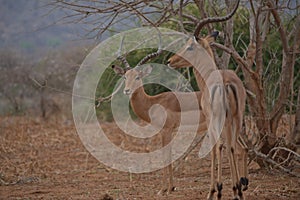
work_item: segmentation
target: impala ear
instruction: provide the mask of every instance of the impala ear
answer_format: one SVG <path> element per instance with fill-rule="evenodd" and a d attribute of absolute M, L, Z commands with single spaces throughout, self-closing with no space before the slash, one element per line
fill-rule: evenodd
<path fill-rule="evenodd" d="M 120 66 L 112 65 L 112 68 L 116 74 L 121 76 L 125 74 L 125 69 L 121 68 Z"/>
<path fill-rule="evenodd" d="M 215 31 L 213 32 L 209 35 L 204 38 L 210 43 L 215 42 L 216 39 L 219 34 L 219 31 Z"/>
<path fill-rule="evenodd" d="M 153 69 L 151 65 L 147 65 L 147 66 L 143 68 L 140 72 L 140 77 L 142 78 L 149 75 L 150 73 L 151 75 L 152 69 Z"/>

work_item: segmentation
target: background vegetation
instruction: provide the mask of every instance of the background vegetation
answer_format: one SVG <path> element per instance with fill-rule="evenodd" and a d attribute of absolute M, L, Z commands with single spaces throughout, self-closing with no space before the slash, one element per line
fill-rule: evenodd
<path fill-rule="evenodd" d="M 221 31 L 221 35 L 213 45 L 217 66 L 222 69 L 234 69 L 243 81 L 248 92 L 246 116 L 254 122 L 256 140 L 248 141 L 248 145 L 260 151 L 266 156 L 273 149 L 283 145 L 295 150 L 300 144 L 300 125 L 299 93 L 300 83 L 299 78 L 300 62 L 299 58 L 300 30 L 299 1 L 283 0 L 276 1 L 268 0 L 242 1 L 237 12 L 233 18 L 225 23 L 209 24 L 201 34 L 205 35 L 216 29 Z M 35 59 L 16 49 L 2 49 L 0 53 L 0 101 L 2 114 L 17 114 L 41 116 L 45 119 L 55 113 L 60 117 L 71 118 L 71 97 L 72 85 L 77 71 L 84 58 L 93 45 L 69 46 L 60 45 L 62 40 L 54 37 L 47 40 L 46 44 L 56 49 L 48 52 Z M 72 1 L 56 0 L 45 5 L 50 11 L 57 10 L 63 10 L 65 14 L 57 18 L 57 22 L 68 24 L 80 24 L 86 31 L 83 36 L 91 38 L 101 38 L 101 36 L 108 36 L 127 29 L 146 25 L 164 27 L 191 34 L 199 19 L 209 16 L 222 16 L 229 12 L 235 2 L 226 0 L 206 1 L 195 0 L 191 1 L 153 1 L 141 0 L 132 2 L 116 1 Z M 100 81 L 97 97 L 110 95 L 119 77 L 113 73 L 112 69 L 107 69 Z M 288 141 L 277 138 L 277 133 L 279 122 L 286 113 L 289 117 L 290 137 Z M 144 56 L 154 49 L 131 52 L 127 58 L 132 67 Z M 101 105 L 98 110 L 99 120 L 112 121 L 109 103 Z M 159 86 L 148 86 L 147 91 L 150 95 L 156 94 L 166 90 Z M 170 55 L 166 53 L 151 62 L 164 63 Z M 24 41 L 19 44 L 25 48 L 31 48 L 31 44 Z M 192 85 L 198 89 L 192 74 L 191 79 Z M 192 71 L 182 71 L 186 75 Z M 252 154 L 253 159 L 258 154 Z M 284 161 L 285 157 L 277 159 Z"/>

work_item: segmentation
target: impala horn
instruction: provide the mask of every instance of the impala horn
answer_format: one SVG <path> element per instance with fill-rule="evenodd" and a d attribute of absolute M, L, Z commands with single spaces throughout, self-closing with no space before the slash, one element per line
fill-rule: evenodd
<path fill-rule="evenodd" d="M 161 35 L 160 31 L 158 29 L 158 41 L 159 39 L 158 49 L 157 51 L 146 56 L 136 65 L 139 66 L 140 66 L 144 64 L 149 60 L 160 55 L 163 52 L 161 46 L 162 42 Z"/>
<path fill-rule="evenodd" d="M 117 53 L 118 57 L 117 59 L 121 61 L 125 66 L 125 73 L 128 69 L 129 71 L 131 68 L 128 62 L 129 61 L 127 61 L 125 56 L 121 54 L 122 52 L 123 45 L 125 36 L 123 36 L 121 40 L 120 46 Z"/>
<path fill-rule="evenodd" d="M 218 22 L 222 22 L 227 20 L 231 18 L 235 13 L 239 5 L 240 0 L 238 0 L 233 10 L 228 15 L 221 17 L 210 17 L 203 19 L 200 21 L 198 23 L 194 32 L 194 35 L 197 39 L 201 30 L 206 24 Z"/>

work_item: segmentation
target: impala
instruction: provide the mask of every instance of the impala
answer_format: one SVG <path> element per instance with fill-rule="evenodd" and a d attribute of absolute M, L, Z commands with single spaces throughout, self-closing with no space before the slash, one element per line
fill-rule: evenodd
<path fill-rule="evenodd" d="M 123 92 L 124 94 L 129 96 L 131 106 L 134 112 L 138 117 L 146 122 L 162 127 L 162 146 L 169 144 L 172 139 L 172 133 L 183 123 L 180 118 L 182 113 L 188 113 L 195 111 L 200 115 L 198 119 L 200 119 L 195 121 L 192 113 L 188 121 L 189 125 L 194 125 L 198 126 L 197 133 L 203 134 L 207 129 L 204 116 L 200 109 L 200 104 L 201 92 L 164 92 L 154 96 L 151 96 L 146 93 L 143 86 L 142 78 L 151 73 L 152 67 L 149 65 L 140 70 L 141 67 L 131 68 L 125 58 L 120 58 L 126 67 L 124 68 L 114 65 L 111 67 L 114 69 L 115 73 L 123 76 L 125 80 L 125 86 Z M 173 171 L 172 164 L 170 164 L 164 168 L 164 175 L 162 188 L 158 194 L 169 193 L 175 189 L 173 185 Z M 154 106 L 158 104 L 163 107 L 166 113 L 166 118 L 164 124 L 162 124 L 161 116 L 161 112 L 155 110 Z M 149 55 L 137 65 L 140 66 L 153 56 Z M 191 103 L 192 98 L 197 97 L 196 104 Z M 177 99 L 178 96 L 181 100 L 181 105 Z M 171 157 L 171 153 L 169 151 L 167 156 Z"/>
<path fill-rule="evenodd" d="M 201 102 L 201 106 L 206 119 L 206 123 L 208 128 L 208 136 L 213 146 L 211 153 L 211 181 L 210 190 L 207 199 L 212 200 L 215 192 L 218 192 L 217 196 L 220 200 L 222 196 L 222 178 L 221 151 L 223 146 L 222 141 L 224 138 L 226 142 L 226 148 L 229 160 L 232 181 L 233 195 L 233 199 L 244 199 L 242 190 L 246 190 L 248 185 L 247 170 L 247 148 L 238 138 L 242 128 L 242 120 L 245 107 L 246 95 L 245 89 L 242 82 L 232 70 L 217 70 L 212 49 L 209 44 L 217 38 L 218 32 L 214 32 L 210 35 L 204 38 L 197 38 L 203 26 L 209 23 L 226 21 L 232 17 L 238 8 L 239 0 L 233 11 L 224 17 L 207 18 L 199 21 L 194 32 L 194 37 L 189 39 L 184 47 L 168 60 L 168 66 L 175 68 L 181 68 L 193 66 L 194 72 L 198 85 L 202 92 Z M 237 157 L 239 152 L 242 157 L 241 173 L 238 170 Z M 217 184 L 215 178 L 215 165 L 216 155 L 217 153 L 218 171 Z M 219 119 L 224 118 L 224 128 L 221 130 Z M 218 137 L 218 130 L 221 134 L 221 138 Z"/>

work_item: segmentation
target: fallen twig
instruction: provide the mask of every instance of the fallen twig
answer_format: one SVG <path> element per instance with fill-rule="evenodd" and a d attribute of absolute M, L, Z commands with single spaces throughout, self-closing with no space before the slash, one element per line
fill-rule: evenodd
<path fill-rule="evenodd" d="M 300 178 L 300 174 L 298 174 L 286 168 L 285 168 L 279 164 L 275 161 L 271 159 L 271 158 L 255 149 L 251 150 L 254 152 L 257 157 L 261 158 L 265 161 L 273 165 L 283 171 L 287 173 L 296 177 Z"/>

